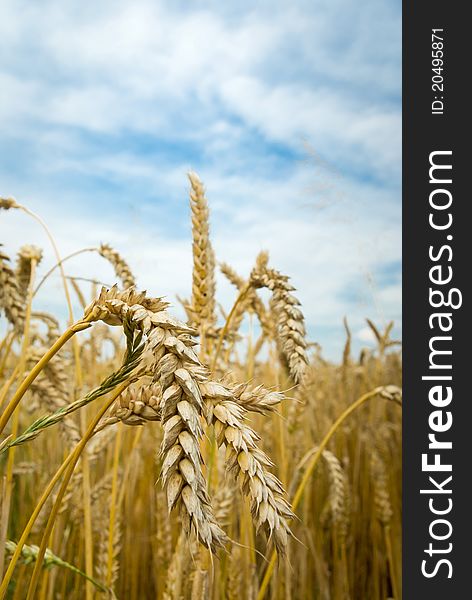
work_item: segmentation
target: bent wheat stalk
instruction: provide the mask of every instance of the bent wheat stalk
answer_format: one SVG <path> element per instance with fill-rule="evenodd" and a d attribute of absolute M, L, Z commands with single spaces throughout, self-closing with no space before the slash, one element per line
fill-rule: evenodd
<path fill-rule="evenodd" d="M 71 326 L 62 334 L 34 367 L 20 385 L 8 404 L 0 418 L 0 433 L 3 431 L 11 416 L 31 384 L 46 366 L 52 358 L 64 345 L 68 341 L 78 332 L 88 329 L 91 325 L 90 319 L 85 318 L 78 321 Z"/>
<path fill-rule="evenodd" d="M 121 368 L 106 378 L 101 385 L 96 388 L 80 399 L 60 408 L 52 414 L 44 416 L 38 419 L 33 423 L 19 436 L 11 440 L 0 449 L 0 454 L 12 447 L 21 445 L 35 439 L 43 431 L 59 422 L 72 413 L 111 391 L 124 381 L 129 379 L 133 380 L 133 375 L 141 359 L 143 351 L 143 346 L 139 345 L 135 348 L 131 348 Z"/>
<path fill-rule="evenodd" d="M 211 365 L 211 371 L 214 372 L 217 364 L 218 364 L 218 359 L 221 351 L 222 345 L 231 324 L 232 320 L 237 312 L 241 303 L 243 302 L 247 295 L 250 291 L 252 287 L 251 282 L 248 282 L 240 291 L 232 308 L 230 312 L 227 317 L 219 336 L 216 349 L 213 355 L 213 359 Z"/>
<path fill-rule="evenodd" d="M 345 420 L 349 416 L 367 401 L 374 397 L 379 396 L 394 401 L 398 400 L 399 389 L 394 386 L 381 386 L 363 395 L 347 408 L 336 420 L 327 432 L 309 463 L 294 496 L 292 503 L 292 508 L 295 511 L 299 504 L 306 486 L 325 448 L 339 427 Z M 263 600 L 275 567 L 277 558 L 277 554 L 274 550 L 267 568 L 257 596 L 257 600 Z"/>

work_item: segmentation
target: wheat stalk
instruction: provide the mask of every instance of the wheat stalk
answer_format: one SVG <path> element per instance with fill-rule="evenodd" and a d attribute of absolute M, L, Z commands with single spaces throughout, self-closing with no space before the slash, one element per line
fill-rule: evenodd
<path fill-rule="evenodd" d="M 263 334 L 263 338 L 272 339 L 274 334 L 274 324 L 272 319 L 252 284 L 239 275 L 229 264 L 222 262 L 220 265 L 220 270 L 231 283 L 241 292 L 245 287 L 249 285 L 249 289 L 243 301 L 238 308 L 232 320 L 230 332 L 234 333 L 238 331 L 245 313 L 246 312 L 254 313 L 258 318 Z M 257 268 L 264 264 L 267 254 L 263 252 L 258 256 Z"/>
<path fill-rule="evenodd" d="M 12 447 L 21 445 L 31 441 L 37 437 L 46 429 L 60 422 L 69 415 L 92 402 L 96 399 L 108 393 L 125 381 L 129 379 L 136 370 L 140 363 L 144 348 L 138 340 L 138 344 L 134 339 L 134 343 L 129 347 L 122 366 L 115 372 L 109 376 L 96 388 L 80 399 L 58 409 L 51 414 L 41 417 L 35 421 L 19 436 L 11 440 L 0 449 L 0 454 Z"/>

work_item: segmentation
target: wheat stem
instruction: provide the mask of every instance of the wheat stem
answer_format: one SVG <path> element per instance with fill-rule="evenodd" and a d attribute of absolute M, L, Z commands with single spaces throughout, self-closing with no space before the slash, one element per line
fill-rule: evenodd
<path fill-rule="evenodd" d="M 19 365 L 17 364 L 13 370 L 9 378 L 2 387 L 2 388 L 0 392 L 0 407 L 2 407 L 5 399 L 7 396 L 8 392 L 10 388 L 17 378 L 19 373 Z"/>
<path fill-rule="evenodd" d="M 11 448 L 8 453 L 5 488 L 2 505 L 2 522 L 0 528 L 0 575 L 3 575 L 4 565 L 5 547 L 10 515 L 10 508 L 13 480 L 13 470 L 15 449 Z M 23 339 L 20 359 L 18 367 L 18 372 L 22 375 L 24 372 L 26 364 L 26 357 L 29 344 L 29 337 L 31 313 L 32 293 L 37 261 L 31 260 L 28 288 L 28 293 L 24 325 Z M 11 432 L 12 436 L 16 436 L 18 431 L 19 421 L 19 411 L 16 411 L 12 420 L 12 428 Z"/>
<path fill-rule="evenodd" d="M 90 479 L 90 471 L 87 453 L 84 453 L 82 459 L 82 480 L 83 494 L 84 526 L 85 564 L 85 571 L 89 580 L 93 575 L 93 540 L 92 529 Z M 86 583 L 86 600 L 92 600 L 93 592 L 92 584 L 88 580 Z M 85 408 L 80 414 L 81 432 L 85 432 L 86 422 Z M 76 361 L 76 365 L 81 363 Z"/>
<path fill-rule="evenodd" d="M 107 560 L 106 585 L 110 586 L 112 582 L 113 564 L 114 527 L 115 528 L 116 517 L 118 485 L 118 473 L 119 459 L 121 447 L 123 428 L 123 424 L 119 422 L 115 442 L 112 472 L 112 488 L 110 498 L 110 511 L 109 528 L 107 550 Z"/>
<path fill-rule="evenodd" d="M 44 532 L 38 554 L 30 584 L 26 600 L 33 600 L 37 585 L 41 567 L 46 549 L 48 540 L 64 495 L 76 465 L 86 445 L 92 436 L 95 428 L 98 423 L 108 409 L 116 399 L 130 384 L 132 380 L 128 380 L 120 385 L 97 413 L 90 423 L 82 439 L 74 450 L 52 509 Z"/>
<path fill-rule="evenodd" d="M 15 340 L 16 335 L 16 331 L 10 331 L 5 337 L 2 341 L 2 345 L 3 355 L 0 364 L 0 377 L 1 377 L 5 368 L 13 344 Z M 1 406 L 1 401 L 0 404 Z"/>
<path fill-rule="evenodd" d="M 218 360 L 222 345 L 224 339 L 227 333 L 233 317 L 238 309 L 239 305 L 245 298 L 252 286 L 252 285 L 249 281 L 240 291 L 232 308 L 226 319 L 225 323 L 220 333 L 216 349 L 213 358 L 211 366 L 211 371 L 214 372 Z"/>

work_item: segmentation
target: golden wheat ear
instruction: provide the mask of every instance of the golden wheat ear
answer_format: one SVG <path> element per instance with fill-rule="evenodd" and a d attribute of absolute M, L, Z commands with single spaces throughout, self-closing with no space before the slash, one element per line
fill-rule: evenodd
<path fill-rule="evenodd" d="M 191 185 L 190 194 L 190 204 L 192 216 L 192 243 L 193 259 L 191 308 L 194 319 L 195 328 L 199 329 L 203 326 L 211 326 L 216 322 L 215 307 L 215 258 L 210 239 L 209 214 L 209 208 L 202 182 L 195 173 L 189 172 L 188 177 Z"/>
<path fill-rule="evenodd" d="M 251 274 L 251 281 L 255 288 L 267 287 L 272 293 L 272 306 L 276 322 L 276 333 L 282 354 L 287 362 L 289 372 L 295 382 L 299 384 L 302 380 L 308 363 L 306 333 L 304 317 L 298 300 L 292 293 L 295 289 L 289 282 L 289 278 L 277 271 L 266 266 L 268 257 L 265 253 L 259 256 L 256 266 Z"/>

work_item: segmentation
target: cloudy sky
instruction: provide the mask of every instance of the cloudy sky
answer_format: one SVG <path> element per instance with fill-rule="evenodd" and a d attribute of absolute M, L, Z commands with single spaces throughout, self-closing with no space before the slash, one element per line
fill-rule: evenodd
<path fill-rule="evenodd" d="M 311 339 L 320 342 L 329 358 L 339 357 L 344 341 L 342 318 L 347 316 L 359 347 L 369 342 L 364 319 L 368 316 L 381 326 L 394 318 L 397 335 L 401 335 L 401 25 L 400 2 L 393 0 L 310 0 L 239 2 L 133 0 L 92 2 L 3 0 L 0 4 L 0 196 L 11 195 L 47 220 L 63 254 L 107 241 L 120 250 L 135 271 L 140 286 L 174 301 L 176 293 L 187 297 L 191 279 L 191 239 L 186 171 L 195 169 L 205 183 L 211 207 L 212 231 L 217 258 L 229 262 L 243 274 L 248 273 L 260 248 L 269 250 L 273 266 L 290 275 L 304 306 Z M 24 215 L 0 214 L 0 237 L 12 256 L 24 242 L 44 246 L 43 272 L 54 262 L 43 232 Z M 68 263 L 68 273 L 113 282 L 112 269 L 99 257 L 87 254 Z M 64 311 L 58 279 L 54 277 L 38 299 L 38 305 Z M 220 279 L 220 300 L 228 307 L 233 290 Z"/>

